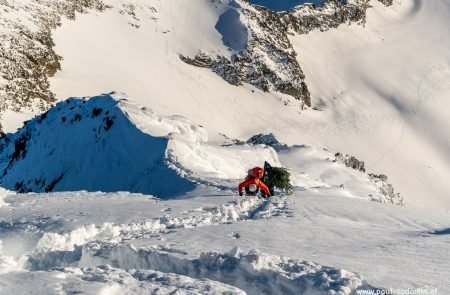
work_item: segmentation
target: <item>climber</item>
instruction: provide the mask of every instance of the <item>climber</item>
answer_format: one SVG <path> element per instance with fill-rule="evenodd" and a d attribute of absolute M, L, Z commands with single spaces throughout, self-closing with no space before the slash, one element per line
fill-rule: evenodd
<path fill-rule="evenodd" d="M 271 196 L 269 188 L 262 182 L 261 178 L 265 177 L 264 176 L 264 171 L 263 169 L 259 167 L 255 167 L 255 168 L 249 170 L 246 178 L 244 182 L 240 183 L 238 187 L 240 197 L 241 196 L 243 195 L 243 188 L 245 188 L 246 195 L 256 196 L 258 193 L 260 188 L 263 192 L 263 197 L 269 197 Z"/>

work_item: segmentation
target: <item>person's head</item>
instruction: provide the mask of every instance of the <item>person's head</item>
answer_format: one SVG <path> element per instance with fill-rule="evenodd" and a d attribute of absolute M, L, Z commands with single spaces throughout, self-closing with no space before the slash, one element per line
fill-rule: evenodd
<path fill-rule="evenodd" d="M 264 175 L 264 171 L 263 169 L 259 167 L 255 167 L 254 169 L 253 167 L 253 177 L 256 178 L 262 178 Z"/>

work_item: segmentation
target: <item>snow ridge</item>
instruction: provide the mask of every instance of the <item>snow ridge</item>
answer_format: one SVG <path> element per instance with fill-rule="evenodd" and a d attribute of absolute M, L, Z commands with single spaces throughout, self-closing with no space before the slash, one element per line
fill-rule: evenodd
<path fill-rule="evenodd" d="M 247 253 L 242 253 L 238 247 L 227 253 L 220 253 L 212 252 L 202 253 L 199 258 L 191 259 L 182 258 L 170 251 L 166 251 L 156 248 L 143 248 L 137 249 L 130 246 L 124 246 L 111 248 L 94 244 L 84 250 L 80 263 L 82 267 L 89 267 L 114 261 L 112 266 L 128 269 L 150 269 L 183 275 L 199 279 L 204 278 L 234 286 L 244 291 L 248 294 L 309 294 L 315 292 L 333 294 L 350 294 L 358 287 L 370 288 L 359 275 L 335 268 L 324 267 L 310 261 L 300 261 L 289 258 L 263 254 L 253 249 Z M 144 278 L 143 274 L 135 273 L 135 277 Z"/>
<path fill-rule="evenodd" d="M 166 163 L 166 151 L 170 141 L 169 132 L 178 132 L 192 140 L 201 140 L 202 134 L 198 129 L 180 118 L 160 118 L 145 109 L 132 110 L 152 124 L 157 135 L 148 134 L 141 131 L 129 117 L 125 107 L 124 96 L 117 94 L 109 94 L 87 99 L 73 98 L 59 103 L 46 113 L 30 121 L 15 134 L 9 134 L 0 139 L 0 182 L 3 187 L 23 193 L 28 192 L 73 191 L 79 190 L 98 191 L 126 191 L 153 194 L 163 198 L 173 197 L 195 188 L 194 183 L 182 177 Z"/>
<path fill-rule="evenodd" d="M 261 165 L 261 159 L 265 159 L 275 165 L 279 165 L 277 153 L 272 147 L 246 145 L 226 147 L 207 143 L 208 137 L 205 129 L 180 116 L 158 116 L 149 109 L 127 101 L 125 94 L 111 93 L 93 97 L 73 98 L 60 102 L 47 112 L 25 123 L 25 126 L 13 134 L 8 134 L 0 139 L 0 184 L 4 187 L 21 193 L 36 192 L 74 191 L 80 190 L 109 192 L 126 191 L 153 195 L 163 199 L 173 198 L 194 190 L 200 184 L 225 189 L 234 188 L 236 182 L 249 167 Z"/>

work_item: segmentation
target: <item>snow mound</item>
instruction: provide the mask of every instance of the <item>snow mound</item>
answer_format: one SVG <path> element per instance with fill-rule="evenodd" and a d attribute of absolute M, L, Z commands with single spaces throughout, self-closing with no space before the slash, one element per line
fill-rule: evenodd
<path fill-rule="evenodd" d="M 182 177 L 165 162 L 166 154 L 169 138 L 160 134 L 152 135 L 143 132 L 131 121 L 126 112 L 121 106 L 124 98 L 116 93 L 94 97 L 90 99 L 72 98 L 58 104 L 48 112 L 25 123 L 24 127 L 14 134 L 9 134 L 1 139 L 0 169 L 2 186 L 20 192 L 31 192 L 70 191 L 81 190 L 110 192 L 123 190 L 157 195 L 163 198 L 172 197 L 193 189 L 195 185 Z M 151 123 L 158 122 L 156 131 L 171 129 L 176 130 L 186 136 L 193 135 L 185 130 L 194 130 L 194 126 L 186 126 L 186 122 L 176 120 L 177 124 L 170 124 L 175 121 L 167 118 L 158 118 L 151 114 L 147 117 Z"/>
<path fill-rule="evenodd" d="M 123 94 L 111 93 L 89 98 L 71 98 L 58 104 L 46 113 L 27 122 L 23 128 L 13 134 L 9 134 L 0 139 L 0 184 L 5 188 L 22 192 L 76 191 L 80 190 L 109 192 L 122 191 L 150 194 L 166 199 L 178 196 L 193 190 L 198 182 L 208 183 L 214 179 L 230 179 L 235 180 L 242 177 L 241 173 L 250 167 L 263 164 L 262 159 L 278 163 L 276 152 L 270 147 L 254 147 L 249 145 L 238 147 L 224 147 L 207 144 L 207 135 L 205 130 L 180 116 L 159 117 L 147 108 L 128 102 Z"/>

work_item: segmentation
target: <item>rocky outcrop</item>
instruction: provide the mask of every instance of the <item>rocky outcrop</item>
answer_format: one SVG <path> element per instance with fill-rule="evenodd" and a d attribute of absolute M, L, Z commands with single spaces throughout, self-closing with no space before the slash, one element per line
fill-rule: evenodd
<path fill-rule="evenodd" d="M 3 30 L 0 34 L 0 113 L 7 109 L 18 111 L 26 110 L 41 111 L 48 109 L 55 100 L 54 94 L 50 91 L 48 78 L 52 76 L 61 68 L 60 63 L 61 58 L 54 50 L 54 45 L 50 31 L 60 25 L 62 16 L 73 20 L 76 13 L 84 13 L 91 9 L 102 11 L 108 7 L 99 0 L 76 0 L 72 1 L 36 0 L 24 1 L 0 0 L 0 26 Z M 21 18 L 17 18 L 17 13 L 21 13 Z"/>
<path fill-rule="evenodd" d="M 333 28 L 346 23 L 355 23 L 364 24 L 366 17 L 366 10 L 370 7 L 369 0 L 342 1 L 338 0 L 326 0 L 323 6 L 318 7 L 312 4 L 305 4 L 289 12 L 278 13 L 264 7 L 253 5 L 247 0 L 235 0 L 232 7 L 239 13 L 249 32 L 248 42 L 246 47 L 233 53 L 230 57 L 201 52 L 193 57 L 180 56 L 182 60 L 191 65 L 209 68 L 229 83 L 237 86 L 248 83 L 266 92 L 273 90 L 289 95 L 302 101 L 302 107 L 311 107 L 311 98 L 305 81 L 305 77 L 296 57 L 296 53 L 288 37 L 291 34 L 305 34 L 317 29 L 323 31 Z M 378 0 L 386 5 L 391 5 L 393 0 Z"/>
<path fill-rule="evenodd" d="M 364 166 L 364 162 L 359 160 L 352 156 L 346 155 L 344 155 L 340 153 L 336 153 L 335 156 L 335 161 L 342 163 L 346 166 L 355 170 L 360 171 L 364 173 L 366 171 Z"/>
<path fill-rule="evenodd" d="M 279 15 L 268 9 L 253 6 L 245 1 L 239 1 L 239 8 L 236 8 L 247 27 L 249 37 L 245 48 L 232 53 L 231 57 L 209 54 L 201 52 L 194 57 L 181 56 L 182 60 L 192 65 L 209 68 L 229 83 L 237 86 L 248 83 L 266 92 L 273 90 L 289 95 L 303 102 L 303 106 L 307 107 L 311 106 L 310 94 L 304 81 L 305 77 L 297 61 L 295 52 L 287 34 L 288 26 Z"/>
<path fill-rule="evenodd" d="M 265 145 L 270 146 L 276 150 L 276 151 L 285 150 L 289 148 L 289 146 L 280 142 L 279 141 L 272 132 L 269 134 L 258 134 L 253 136 L 246 141 L 247 144 L 256 145 L 262 144 Z"/>
<path fill-rule="evenodd" d="M 400 194 L 395 192 L 394 187 L 390 184 L 388 183 L 388 179 L 386 175 L 382 174 L 378 175 L 373 174 L 369 174 L 371 181 L 375 183 L 378 188 L 380 193 L 384 195 L 389 202 L 394 204 L 401 205 L 405 205 L 404 202 L 403 198 Z"/>
<path fill-rule="evenodd" d="M 291 33 L 305 34 L 315 30 L 325 31 L 331 28 L 335 28 L 343 24 L 350 23 L 364 24 L 366 17 L 366 10 L 370 7 L 369 0 L 343 1 L 335 0 L 328 0 L 321 6 L 317 7 L 314 5 L 304 5 L 299 7 L 288 13 L 281 13 L 280 16 L 284 22 L 288 24 Z"/>

